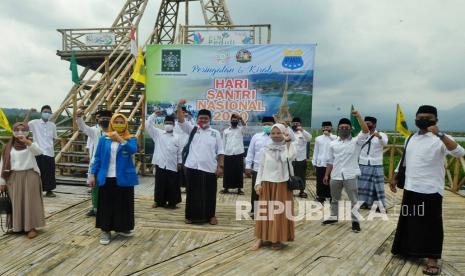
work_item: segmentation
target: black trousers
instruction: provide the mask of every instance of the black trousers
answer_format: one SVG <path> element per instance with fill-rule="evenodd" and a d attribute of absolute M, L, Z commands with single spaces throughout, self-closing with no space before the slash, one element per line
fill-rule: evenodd
<path fill-rule="evenodd" d="M 176 172 L 161 168 L 156 165 L 155 182 L 154 197 L 155 201 L 159 207 L 163 207 L 167 206 L 170 207 L 174 207 L 183 200 L 181 198 L 181 193 L 179 180 L 179 176 L 178 172 Z"/>
<path fill-rule="evenodd" d="M 257 176 L 257 172 L 256 172 L 252 170 L 252 181 L 251 198 L 251 202 L 252 208 L 251 210 L 252 214 L 254 212 L 254 208 L 255 202 L 257 202 L 259 199 L 259 197 L 255 190 L 255 185 Z"/>
<path fill-rule="evenodd" d="M 54 157 L 50 157 L 45 155 L 38 155 L 40 156 L 36 156 L 36 160 L 41 173 L 42 187 L 43 191 L 51 191 L 55 189 L 56 187 L 56 178 L 55 161 Z"/>
<path fill-rule="evenodd" d="M 241 189 L 243 188 L 244 161 L 243 154 L 237 155 L 224 155 L 224 168 L 223 186 L 226 190 L 230 188 L 232 189 L 236 188 Z"/>
<path fill-rule="evenodd" d="M 105 186 L 99 187 L 98 196 L 98 204 L 96 218 L 96 228 L 99 228 L 103 231 L 107 232 L 112 231 L 123 232 L 133 230 L 135 222 L 134 217 L 134 187 L 121 187 L 117 185 L 116 178 L 106 178 Z"/>
<path fill-rule="evenodd" d="M 307 161 L 305 160 L 301 160 L 303 161 L 293 161 L 292 163 L 294 171 L 294 175 L 300 177 L 306 184 L 306 179 Z M 303 191 L 302 189 L 301 191 Z"/>
<path fill-rule="evenodd" d="M 217 179 L 215 173 L 211 173 L 186 167 L 187 184 L 186 189 L 186 201 L 185 218 L 195 223 L 202 223 L 209 222 L 211 218 L 215 217 L 216 207 L 217 183 Z"/>
<path fill-rule="evenodd" d="M 316 167 L 316 193 L 318 198 L 323 199 L 327 198 L 331 198 L 330 185 L 324 185 L 323 183 L 323 179 L 325 175 L 326 169 L 326 167 Z"/>

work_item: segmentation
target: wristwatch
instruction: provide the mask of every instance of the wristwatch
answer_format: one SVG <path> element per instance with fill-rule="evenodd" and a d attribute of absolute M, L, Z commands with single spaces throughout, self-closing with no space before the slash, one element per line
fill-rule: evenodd
<path fill-rule="evenodd" d="M 446 135 L 442 132 L 439 132 L 435 135 L 441 139 Z"/>

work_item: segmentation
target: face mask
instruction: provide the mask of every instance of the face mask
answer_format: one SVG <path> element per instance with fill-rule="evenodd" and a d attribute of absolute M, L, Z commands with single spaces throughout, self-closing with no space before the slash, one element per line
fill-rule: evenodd
<path fill-rule="evenodd" d="M 174 128 L 174 126 L 170 124 L 165 124 L 164 127 L 165 131 L 168 132 L 172 132 Z"/>
<path fill-rule="evenodd" d="M 428 119 L 422 119 L 418 120 L 415 120 L 415 122 L 416 126 L 420 129 L 426 129 L 431 126 L 435 125 L 437 123 L 434 121 L 432 121 Z"/>
<path fill-rule="evenodd" d="M 199 122 L 198 124 L 200 128 L 205 129 L 207 129 L 210 125 L 210 123 L 209 122 L 205 123 L 201 123 Z"/>
<path fill-rule="evenodd" d="M 351 132 L 351 130 L 349 129 L 339 129 L 339 131 L 338 131 L 340 136 L 345 138 L 346 137 L 350 136 Z"/>
<path fill-rule="evenodd" d="M 263 132 L 267 133 L 265 134 L 270 134 L 271 132 L 271 126 L 263 126 Z"/>
<path fill-rule="evenodd" d="M 231 121 L 231 126 L 233 127 L 237 127 L 238 125 L 238 121 Z"/>
<path fill-rule="evenodd" d="M 113 124 L 113 128 L 116 132 L 121 133 L 125 131 L 126 129 L 126 124 Z"/>
<path fill-rule="evenodd" d="M 330 133 L 328 130 L 324 130 L 323 133 L 323 134 L 328 136 Z"/>
<path fill-rule="evenodd" d="M 14 137 L 18 137 L 22 136 L 23 137 L 27 137 L 29 134 L 28 130 L 27 132 L 21 131 L 14 131 L 13 133 Z"/>
<path fill-rule="evenodd" d="M 50 116 L 51 118 L 51 113 L 46 112 L 42 112 L 41 115 L 42 119 L 45 120 L 49 120 Z"/>
<path fill-rule="evenodd" d="M 102 120 L 98 122 L 100 123 L 98 124 L 102 127 L 100 128 L 104 128 L 104 129 L 108 128 L 110 122 L 108 121 L 110 120 Z"/>

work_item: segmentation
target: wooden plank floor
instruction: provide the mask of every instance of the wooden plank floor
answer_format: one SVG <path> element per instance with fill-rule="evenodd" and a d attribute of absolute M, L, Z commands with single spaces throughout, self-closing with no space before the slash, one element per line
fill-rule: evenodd
<path fill-rule="evenodd" d="M 23 235 L 5 235 L 0 237 L 0 275 L 126 275 L 130 274 L 141 275 L 284 275 L 421 275 L 422 263 L 415 260 L 405 261 L 390 254 L 401 195 L 387 193 L 389 220 L 378 220 L 362 222 L 362 232 L 357 234 L 350 231 L 350 222 L 341 222 L 335 225 L 324 226 L 318 221 L 299 221 L 296 226 L 296 240 L 283 250 L 278 252 L 265 248 L 255 252 L 249 250 L 254 240 L 254 225 L 252 221 L 236 221 L 235 216 L 235 200 L 249 200 L 251 190 L 247 188 L 244 196 L 218 194 L 217 215 L 220 223 L 216 226 L 184 224 L 184 204 L 177 210 L 151 209 L 153 188 L 152 178 L 146 178 L 136 189 L 136 223 L 135 236 L 130 238 L 117 237 L 106 247 L 98 243 L 100 231 L 94 227 L 94 219 L 84 216 L 90 205 L 89 196 L 85 187 L 71 186 L 58 186 L 57 198 L 45 199 L 47 225 L 36 239 L 30 241 Z M 463 230 L 465 226 L 465 198 L 446 192 L 444 203 L 444 215 L 445 237 L 442 266 L 442 275 L 465 275 L 465 236 Z M 313 189 L 314 183 L 308 182 L 309 189 Z M 246 187 L 250 187 L 250 180 L 246 179 Z"/>

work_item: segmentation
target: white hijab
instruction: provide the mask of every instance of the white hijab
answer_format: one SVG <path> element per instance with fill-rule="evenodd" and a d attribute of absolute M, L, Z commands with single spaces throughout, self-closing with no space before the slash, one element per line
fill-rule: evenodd
<path fill-rule="evenodd" d="M 270 144 L 265 146 L 265 148 L 270 156 L 277 161 L 285 162 L 286 161 L 288 157 L 287 150 L 287 146 L 284 140 L 280 142 L 273 142 Z M 272 126 L 271 131 L 276 127 L 280 130 L 283 135 L 286 131 L 286 127 L 282 124 L 278 123 Z"/>

